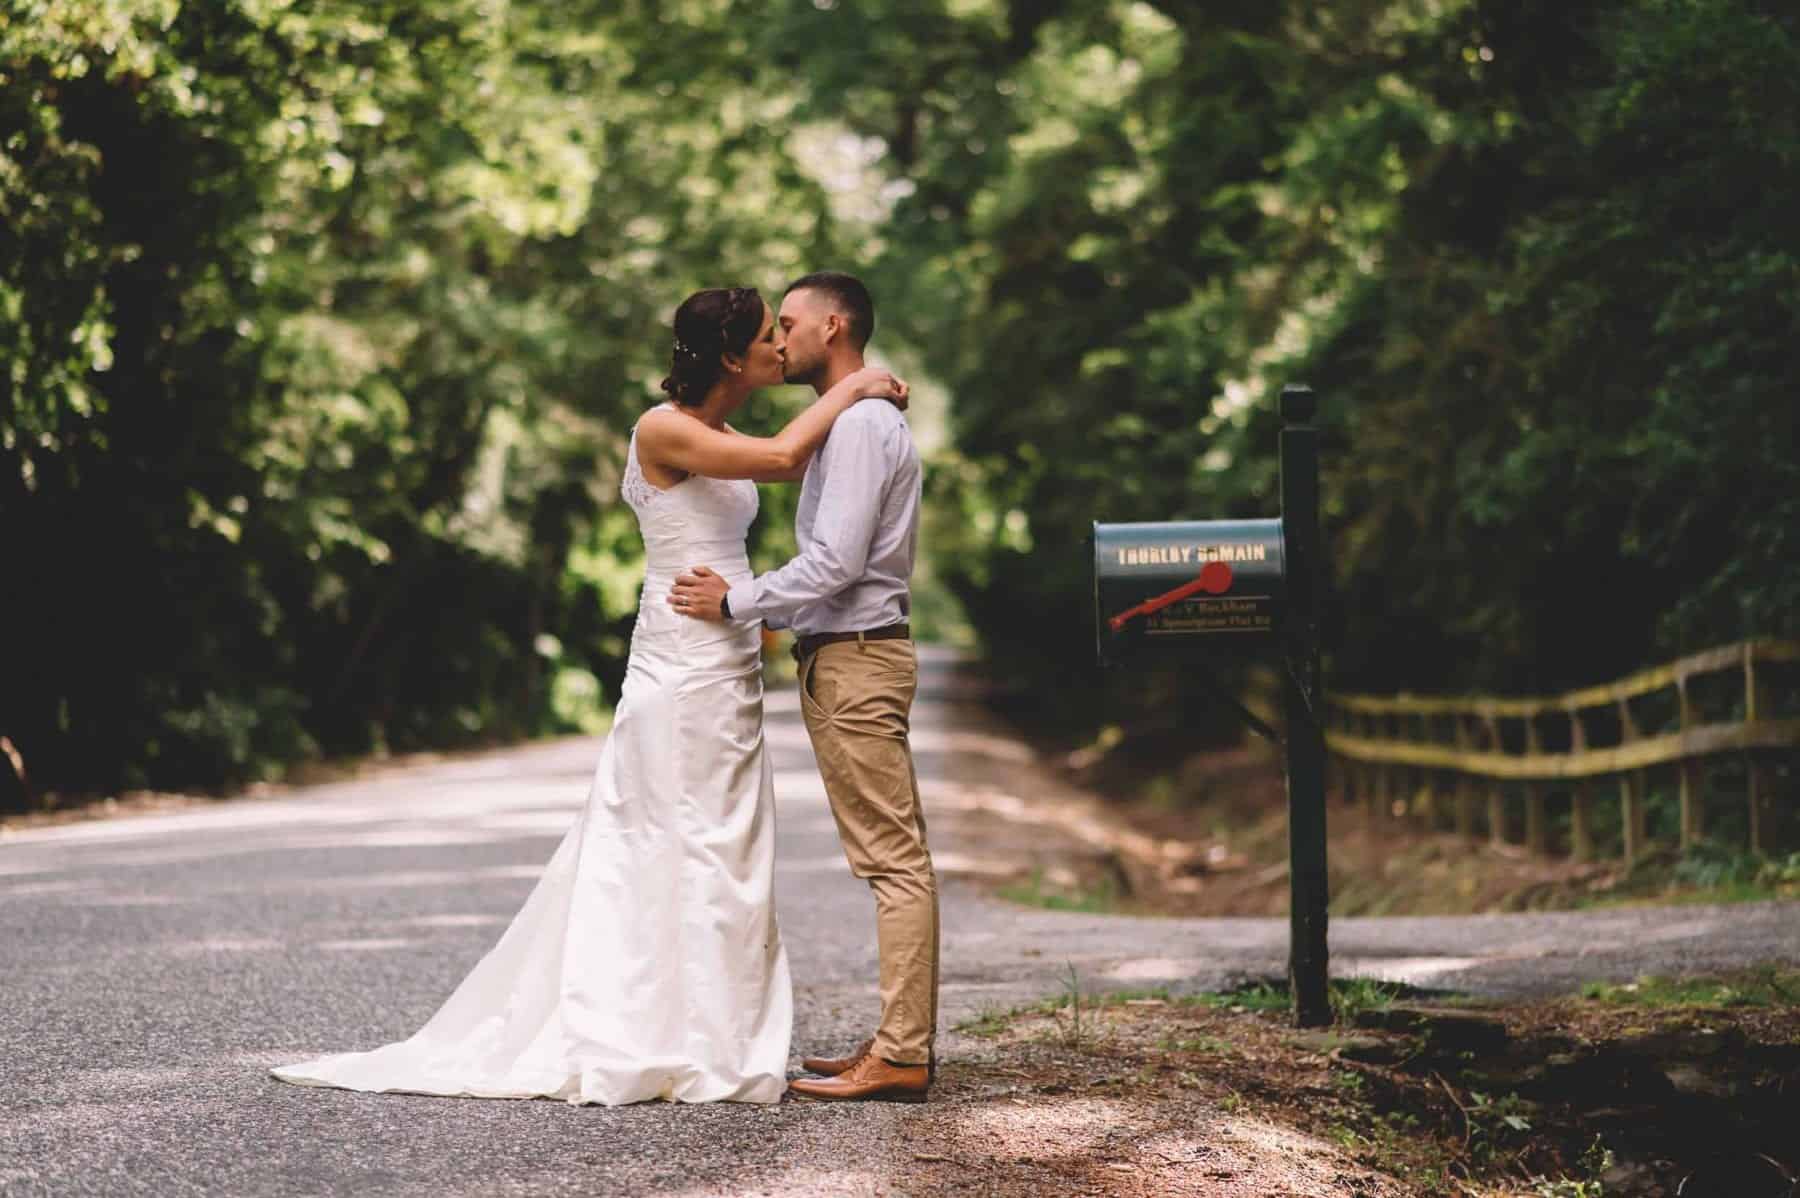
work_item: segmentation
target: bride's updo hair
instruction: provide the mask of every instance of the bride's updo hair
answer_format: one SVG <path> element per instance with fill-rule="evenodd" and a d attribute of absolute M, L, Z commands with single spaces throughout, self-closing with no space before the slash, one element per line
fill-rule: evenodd
<path fill-rule="evenodd" d="M 673 321 L 674 338 L 671 370 L 660 386 L 677 404 L 697 407 L 723 371 L 722 353 L 745 354 L 761 327 L 765 303 L 755 288 L 740 287 L 702 290 L 688 297 L 677 309 Z"/>

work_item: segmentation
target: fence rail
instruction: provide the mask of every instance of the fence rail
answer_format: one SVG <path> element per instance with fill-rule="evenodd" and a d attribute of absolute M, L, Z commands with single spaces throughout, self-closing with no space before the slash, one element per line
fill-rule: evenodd
<path fill-rule="evenodd" d="M 1800 642 L 1756 640 L 1709 650 L 1602 685 L 1553 696 L 1524 698 L 1328 695 L 1325 738 L 1343 787 L 1375 817 L 1420 805 L 1430 813 L 1447 791 L 1458 831 L 1474 834 L 1478 802 L 1485 791 L 1487 834 L 1496 841 L 1510 841 L 1508 790 L 1523 791 L 1523 842 L 1534 851 L 1549 852 L 1549 799 L 1566 792 L 1570 803 L 1569 853 L 1583 861 L 1596 857 L 1594 805 L 1602 779 L 1618 779 L 1623 857 L 1632 861 L 1647 847 L 1644 803 L 1650 769 L 1673 767 L 1679 797 L 1681 845 L 1687 847 L 1704 836 L 1707 810 L 1706 760 L 1737 754 L 1745 764 L 1749 850 L 1769 851 L 1778 763 L 1800 745 L 1800 718 L 1776 702 L 1795 693 L 1791 684 L 1777 688 L 1777 675 L 1800 661 Z"/>

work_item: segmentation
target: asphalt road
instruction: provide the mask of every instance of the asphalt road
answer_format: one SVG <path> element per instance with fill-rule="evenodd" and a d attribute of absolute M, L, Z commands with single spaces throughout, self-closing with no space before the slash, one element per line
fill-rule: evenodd
<path fill-rule="evenodd" d="M 418 1027 L 509 921 L 583 798 L 598 745 L 575 739 L 417 767 L 282 795 L 13 833 L 0 839 L 0 1194 L 865 1194 L 905 1192 L 907 1108 L 814 1105 L 596 1108 L 561 1104 L 373 1095 L 285 1086 L 266 1077 L 268 1065 L 400 1039 Z M 914 728 L 923 790 L 949 813 L 931 825 L 945 879 L 943 1025 L 1063 990 L 1072 969 L 1084 987 L 1197 989 L 1283 968 L 1285 920 L 1163 920 L 1054 913 L 995 902 L 967 880 L 1007 829 L 954 816 L 959 787 L 1032 786 L 1030 754 L 987 722 L 972 699 L 973 678 L 947 653 L 927 651 Z M 1331 931 L 1334 969 L 1500 996 L 1555 992 L 1586 981 L 1768 960 L 1800 962 L 1800 903 L 1543 915 L 1336 921 Z M 768 706 L 779 802 L 779 914 L 797 980 L 796 1053 L 847 1048 L 875 1021 L 873 915 L 866 888 L 848 876 L 791 692 L 773 691 Z M 946 1069 L 979 1048 L 948 1033 L 939 1045 Z"/>

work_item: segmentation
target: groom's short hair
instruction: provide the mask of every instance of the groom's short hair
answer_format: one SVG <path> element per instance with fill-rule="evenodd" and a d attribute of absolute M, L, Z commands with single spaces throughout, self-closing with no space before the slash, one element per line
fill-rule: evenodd
<path fill-rule="evenodd" d="M 828 296 L 847 318 L 850 340 L 855 349 L 861 352 L 872 336 L 875 325 L 874 304 L 869 290 L 861 280 L 847 273 L 826 271 L 807 274 L 790 282 L 783 295 L 800 290 L 816 290 Z"/>

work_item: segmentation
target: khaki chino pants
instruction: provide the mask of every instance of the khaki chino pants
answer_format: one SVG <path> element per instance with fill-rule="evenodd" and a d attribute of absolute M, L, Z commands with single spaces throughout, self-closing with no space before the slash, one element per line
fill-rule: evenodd
<path fill-rule="evenodd" d="M 897 640 L 828 643 L 799 665 L 802 711 L 852 874 L 867 881 L 876 900 L 882 1015 L 873 1050 L 881 1058 L 900 1064 L 927 1064 L 936 1030 L 939 944 L 938 895 L 907 734 L 918 674 L 913 642 Z"/>

